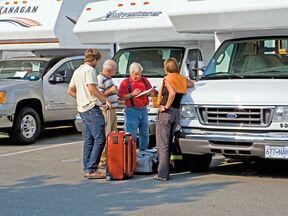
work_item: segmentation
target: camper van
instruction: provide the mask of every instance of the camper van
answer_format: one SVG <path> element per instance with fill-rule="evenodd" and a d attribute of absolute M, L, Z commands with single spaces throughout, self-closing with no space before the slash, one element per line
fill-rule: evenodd
<path fill-rule="evenodd" d="M 156 0 L 146 1 L 140 0 L 119 2 L 111 0 L 88 4 L 83 11 L 74 29 L 74 32 L 82 43 L 115 43 L 117 51 L 113 58 L 118 63 L 118 73 L 114 78 L 115 83 L 119 85 L 124 78 L 129 76 L 129 67 L 132 62 L 139 62 L 143 67 L 142 75 L 148 78 L 151 83 L 156 89 L 160 87 L 162 78 L 165 74 L 163 68 L 163 63 L 168 57 L 175 57 L 181 66 L 181 73 L 187 77 L 192 76 L 193 72 L 198 70 L 199 74 L 214 52 L 214 38 L 213 34 L 182 34 L 177 32 L 173 26 L 167 14 L 167 6 L 171 2 L 166 0 Z M 153 105 L 153 99 L 148 107 L 149 115 L 149 130 L 151 135 L 155 135 L 155 123 L 158 108 Z M 124 121 L 124 105 L 118 107 L 117 111 L 119 128 L 123 127 Z M 78 124 L 81 131 L 80 119 L 77 120 Z"/>
<path fill-rule="evenodd" d="M 67 95 L 67 90 L 68 84 L 75 69 L 83 63 L 83 56 L 81 56 L 86 48 L 91 48 L 92 45 L 83 45 L 74 34 L 72 30 L 85 5 L 92 1 L 64 0 L 32 0 L 22 1 L 2 0 L 0 3 L 0 58 L 3 58 L 0 62 L 0 132 L 8 133 L 12 141 L 17 144 L 30 144 L 36 141 L 40 134 L 41 130 L 47 126 L 66 125 L 74 125 L 74 119 L 77 112 L 75 99 Z M 93 46 L 100 49 L 104 59 L 110 57 L 113 46 L 108 44 L 96 46 L 94 43 Z M 14 57 L 19 56 L 19 52 L 25 54 L 25 57 Z"/>
<path fill-rule="evenodd" d="M 203 74 L 195 85 L 183 98 L 181 110 L 181 125 L 182 131 L 180 141 L 182 152 L 191 156 L 191 168 L 202 171 L 207 169 L 211 161 L 211 155 L 220 154 L 228 157 L 278 159 L 288 159 L 288 97 L 286 93 L 288 89 L 288 27 L 287 22 L 288 2 L 283 0 L 266 1 L 260 0 L 249 1 L 245 0 L 234 2 L 227 0 L 193 2 L 181 0 L 182 1 L 172 4 L 168 14 L 178 32 L 215 32 L 215 40 L 218 48 Z M 200 24 L 197 20 L 202 20 Z"/>

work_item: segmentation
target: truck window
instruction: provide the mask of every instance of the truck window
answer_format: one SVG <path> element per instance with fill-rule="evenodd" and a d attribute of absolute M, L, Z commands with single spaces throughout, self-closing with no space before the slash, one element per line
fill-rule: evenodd
<path fill-rule="evenodd" d="M 219 78 L 223 79 L 228 78 L 288 78 L 288 56 L 285 51 L 286 49 L 288 38 L 260 38 L 256 39 L 246 39 L 237 41 L 233 40 L 224 42 L 216 52 L 202 77 L 204 79 L 210 79 Z"/>
<path fill-rule="evenodd" d="M 6 61 L 1 61 L 0 64 L 0 79 L 23 79 L 32 81 L 39 80 L 43 74 L 43 70 L 47 64 L 48 63 L 44 61 L 32 60 L 8 60 Z"/>
<path fill-rule="evenodd" d="M 55 84 L 55 80 L 56 78 L 56 83 L 69 83 L 71 79 L 73 73 L 82 63 L 83 65 L 83 59 L 75 59 L 77 60 L 72 60 L 65 63 L 60 66 L 53 74 L 49 79 L 49 80 L 54 82 Z"/>
<path fill-rule="evenodd" d="M 171 57 L 175 58 L 181 65 L 184 53 L 184 48 L 168 48 L 170 47 L 153 48 L 149 48 L 137 48 L 121 50 L 113 57 L 113 60 L 117 62 L 118 66 L 118 72 L 117 77 L 129 76 L 129 67 L 132 62 L 136 62 L 140 63 L 143 68 L 142 74 L 147 77 L 162 77 L 166 74 L 163 69 L 163 63 L 166 59 Z"/>

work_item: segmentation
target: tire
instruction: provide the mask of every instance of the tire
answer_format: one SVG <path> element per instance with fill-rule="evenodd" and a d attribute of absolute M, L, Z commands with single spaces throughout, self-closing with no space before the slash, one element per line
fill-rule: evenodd
<path fill-rule="evenodd" d="M 12 129 L 9 135 L 12 142 L 16 144 L 26 145 L 27 144 L 31 144 L 35 142 L 38 138 L 40 134 L 41 130 L 41 123 L 39 115 L 33 108 L 28 107 L 24 107 L 20 109 L 19 109 L 15 116 L 13 124 Z"/>
<path fill-rule="evenodd" d="M 211 162 L 212 160 L 212 154 L 197 155 L 193 154 L 183 154 L 183 160 L 184 160 L 186 165 L 188 166 L 188 170 L 192 172 L 204 172 L 208 170 Z"/>

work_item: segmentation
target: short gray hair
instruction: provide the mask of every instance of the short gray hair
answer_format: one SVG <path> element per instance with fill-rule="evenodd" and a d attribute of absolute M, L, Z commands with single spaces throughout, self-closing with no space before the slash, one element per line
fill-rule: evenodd
<path fill-rule="evenodd" d="M 141 73 L 143 70 L 143 68 L 140 63 L 136 62 L 134 62 L 132 63 L 131 64 L 129 68 L 130 74 L 134 71 L 140 70 Z"/>
<path fill-rule="evenodd" d="M 103 70 L 111 70 L 116 68 L 117 66 L 116 62 L 115 61 L 111 59 L 107 59 L 104 63 L 103 66 Z"/>

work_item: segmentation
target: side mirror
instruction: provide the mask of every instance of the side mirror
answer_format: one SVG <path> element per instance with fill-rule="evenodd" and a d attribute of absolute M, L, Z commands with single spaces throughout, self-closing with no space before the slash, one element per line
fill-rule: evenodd
<path fill-rule="evenodd" d="M 53 74 L 49 77 L 48 81 L 53 84 L 66 82 L 64 81 L 64 77 L 57 73 L 55 73 Z"/>
<path fill-rule="evenodd" d="M 206 67 L 203 61 L 191 61 L 188 65 L 189 74 L 189 78 L 192 79 L 197 79 L 202 75 L 206 68 Z"/>

